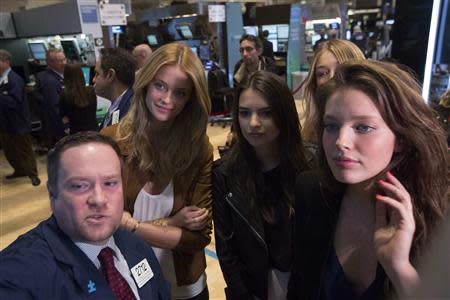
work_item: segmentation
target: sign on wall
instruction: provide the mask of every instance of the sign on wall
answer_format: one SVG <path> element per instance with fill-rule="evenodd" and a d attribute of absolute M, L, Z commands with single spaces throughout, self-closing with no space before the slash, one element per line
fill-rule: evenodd
<path fill-rule="evenodd" d="M 125 5 L 123 4 L 103 4 L 99 5 L 101 24 L 103 26 L 125 25 L 127 24 L 126 20 L 126 16 Z"/>
<path fill-rule="evenodd" d="M 208 10 L 209 22 L 225 22 L 226 18 L 225 11 L 225 6 L 223 5 L 208 5 Z"/>

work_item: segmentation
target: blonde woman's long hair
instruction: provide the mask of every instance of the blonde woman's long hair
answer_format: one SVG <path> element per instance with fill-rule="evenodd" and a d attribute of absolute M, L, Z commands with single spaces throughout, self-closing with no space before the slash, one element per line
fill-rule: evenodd
<path fill-rule="evenodd" d="M 136 166 L 151 182 L 157 182 L 170 178 L 179 179 L 182 175 L 193 174 L 198 167 L 195 163 L 199 155 L 207 151 L 205 146 L 206 129 L 211 106 L 207 88 L 207 83 L 202 63 L 189 47 L 180 43 L 171 43 L 158 48 L 139 72 L 133 87 L 134 97 L 129 112 L 119 125 L 119 140 L 123 141 L 128 148 L 128 160 Z M 191 97 L 183 109 L 175 119 L 170 130 L 162 137 L 154 128 L 154 118 L 147 105 L 146 100 L 148 86 L 162 67 L 168 65 L 177 65 L 191 80 L 194 87 Z"/>
<path fill-rule="evenodd" d="M 317 131 L 318 120 L 317 119 L 317 105 L 314 100 L 314 96 L 317 90 L 316 77 L 316 67 L 318 61 L 325 51 L 330 51 L 336 58 L 338 65 L 352 59 L 360 59 L 364 61 L 365 57 L 362 51 L 353 43 L 349 41 L 340 39 L 333 39 L 321 43 L 316 51 L 312 62 L 311 67 L 305 82 L 304 96 L 305 100 L 304 102 L 305 120 L 302 129 L 302 137 L 304 141 L 315 143 L 318 143 L 319 134 Z"/>

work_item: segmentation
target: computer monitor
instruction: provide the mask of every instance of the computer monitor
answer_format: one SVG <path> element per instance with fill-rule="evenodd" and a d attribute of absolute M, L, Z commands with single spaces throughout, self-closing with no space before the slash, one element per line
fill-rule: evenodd
<path fill-rule="evenodd" d="M 257 36 L 258 36 L 258 27 L 256 26 L 244 26 L 243 28 L 246 34 Z"/>
<path fill-rule="evenodd" d="M 200 45 L 199 48 L 199 58 L 203 61 L 205 61 L 210 60 L 210 56 L 209 45 Z"/>
<path fill-rule="evenodd" d="M 90 85 L 91 79 L 91 68 L 86 66 L 81 68 L 84 76 L 85 81 L 85 85 L 88 86 Z"/>
<path fill-rule="evenodd" d="M 155 34 L 151 34 L 147 36 L 147 40 L 148 42 L 151 46 L 155 46 L 158 45 L 158 41 L 156 36 Z"/>
<path fill-rule="evenodd" d="M 121 26 L 111 26 L 111 29 L 112 33 L 121 34 L 125 33 L 124 32 L 123 27 Z"/>
<path fill-rule="evenodd" d="M 190 47 L 190 48 L 194 53 L 194 54 L 198 56 L 199 54 L 198 47 Z"/>
<path fill-rule="evenodd" d="M 79 61 L 80 61 L 80 50 L 76 41 L 77 40 L 72 39 L 69 39 L 65 40 L 61 40 L 61 45 L 63 49 L 65 55 L 68 60 Z"/>
<path fill-rule="evenodd" d="M 28 43 L 30 51 L 32 55 L 35 60 L 45 60 L 46 54 L 46 46 L 44 42 L 30 42 Z"/>
<path fill-rule="evenodd" d="M 181 25 L 177 27 L 177 29 L 179 33 L 183 39 L 193 39 L 193 35 L 191 30 L 189 26 L 187 25 Z"/>
<path fill-rule="evenodd" d="M 340 27 L 338 22 L 334 22 L 336 23 L 331 23 L 329 24 L 329 28 L 334 30 L 338 30 Z"/>
<path fill-rule="evenodd" d="M 312 45 L 314 46 L 318 40 L 320 40 L 321 37 L 320 34 L 313 34 L 311 38 Z M 324 37 L 326 39 L 328 39 L 328 35 L 325 34 Z"/>
<path fill-rule="evenodd" d="M 278 39 L 288 39 L 289 37 L 289 25 L 278 25 L 277 28 L 277 33 Z"/>
<path fill-rule="evenodd" d="M 313 27 L 315 32 L 319 32 L 321 30 L 325 30 L 326 28 L 325 24 L 323 23 L 315 23 L 317 24 L 313 24 Z"/>

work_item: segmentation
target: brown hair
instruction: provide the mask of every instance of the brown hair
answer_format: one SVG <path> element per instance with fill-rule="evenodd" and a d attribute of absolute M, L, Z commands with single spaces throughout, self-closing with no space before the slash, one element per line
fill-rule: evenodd
<path fill-rule="evenodd" d="M 449 167 L 449 158 L 445 134 L 434 116 L 432 111 L 425 103 L 420 93 L 420 86 L 411 75 L 394 64 L 372 61 L 359 61 L 348 61 L 339 66 L 333 79 L 324 84 L 316 96 L 319 116 L 319 129 L 322 137 L 324 125 L 323 118 L 327 101 L 332 95 L 341 90 L 350 89 L 356 89 L 368 95 L 377 107 L 382 117 L 388 126 L 394 133 L 400 146 L 400 151 L 394 153 L 390 165 L 386 168 L 392 171 L 405 187 L 411 196 L 416 229 L 411 251 L 412 257 L 416 259 L 418 251 L 430 241 L 430 235 L 437 224 L 442 221 L 448 208 L 448 188 L 450 180 Z M 322 148 L 320 152 L 320 163 L 328 178 L 332 177 L 331 172 L 326 162 Z"/>
<path fill-rule="evenodd" d="M 82 108 L 86 107 L 90 104 L 89 99 L 86 92 L 85 85 L 84 77 L 83 73 L 81 69 L 81 65 L 77 64 L 66 64 L 64 71 L 64 92 L 67 96 L 67 101 L 77 107 Z"/>
<path fill-rule="evenodd" d="M 209 150 L 202 146 L 206 138 L 206 129 L 211 106 L 203 65 L 197 56 L 185 44 L 177 43 L 171 43 L 158 48 L 151 56 L 149 60 L 140 71 L 133 86 L 134 96 L 129 112 L 119 125 L 119 137 L 129 146 L 130 154 L 129 159 L 135 163 L 142 172 L 148 176 L 147 180 L 156 181 L 161 178 L 168 178 L 173 177 L 177 180 L 181 176 L 191 176 L 200 167 L 194 163 L 198 158 Z M 166 65 L 175 65 L 180 67 L 192 81 L 194 88 L 191 97 L 186 104 L 182 112 L 176 117 L 171 129 L 166 137 L 164 145 L 158 147 L 154 144 L 158 134 L 152 128 L 153 117 L 147 106 L 146 99 L 147 87 L 161 68 Z"/>
<path fill-rule="evenodd" d="M 293 97 L 285 82 L 278 75 L 265 71 L 256 71 L 250 77 L 247 83 L 237 89 L 237 100 L 233 105 L 233 113 L 235 117 L 233 121 L 233 127 L 237 136 L 237 141 L 224 158 L 224 168 L 228 169 L 230 184 L 241 196 L 243 200 L 248 201 L 253 215 L 259 212 L 266 221 L 270 222 L 274 221 L 274 211 L 273 204 L 264 202 L 265 198 L 260 195 L 266 186 L 261 169 L 261 164 L 258 159 L 253 148 L 243 136 L 239 123 L 239 96 L 246 90 L 250 89 L 262 95 L 270 107 L 274 122 L 280 132 L 278 137 L 280 153 L 280 180 L 285 198 L 281 199 L 289 210 L 293 211 L 295 176 L 308 168 L 300 132 L 300 125 Z"/>

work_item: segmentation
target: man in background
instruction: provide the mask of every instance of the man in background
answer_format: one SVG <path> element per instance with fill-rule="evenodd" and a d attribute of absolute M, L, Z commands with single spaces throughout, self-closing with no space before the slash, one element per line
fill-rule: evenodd
<path fill-rule="evenodd" d="M 49 154 L 47 163 L 48 179 L 47 187 L 53 214 L 50 218 L 42 222 L 36 227 L 20 237 L 0 253 L 0 299 L 170 299 L 170 292 L 168 284 L 164 279 L 158 262 L 151 247 L 146 242 L 127 230 L 119 228 L 123 214 L 122 163 L 119 148 L 113 140 L 96 132 L 80 132 L 61 139 Z"/>
<path fill-rule="evenodd" d="M 64 52 L 60 49 L 52 48 L 47 51 L 46 56 L 47 69 L 44 71 L 37 74 L 38 85 L 39 93 L 43 96 L 40 104 L 41 108 L 41 118 L 45 135 L 44 139 L 47 147 L 51 149 L 58 140 L 64 136 L 64 126 L 60 115 L 59 104 L 59 97 L 64 87 L 64 71 L 67 61 Z"/>
<path fill-rule="evenodd" d="M 137 66 L 138 72 L 148 60 L 152 54 L 152 50 L 149 45 L 145 44 L 139 44 L 133 49 L 132 54 L 137 63 Z"/>
<path fill-rule="evenodd" d="M 242 59 L 235 65 L 233 78 L 235 87 L 245 84 L 252 73 L 259 70 L 265 70 L 270 72 L 277 73 L 276 65 L 273 59 L 263 56 L 262 57 L 263 46 L 261 40 L 257 37 L 253 35 L 246 34 L 241 37 L 240 42 L 240 46 L 239 50 L 241 54 Z"/>
<path fill-rule="evenodd" d="M 12 55 L 7 51 L 0 48 L 0 144 L 2 145 L 6 159 L 13 168 L 14 172 L 6 176 L 6 180 L 28 176 L 31 180 L 32 186 L 38 186 L 41 182 L 38 175 L 35 156 L 32 148 L 31 129 L 31 117 L 24 86 L 24 82 L 20 76 L 11 70 L 11 63 Z"/>
<path fill-rule="evenodd" d="M 269 32 L 268 30 L 264 30 L 262 33 L 263 52 L 262 55 L 270 58 L 274 60 L 273 43 L 268 40 Z"/>
<path fill-rule="evenodd" d="M 126 50 L 119 48 L 104 48 L 100 50 L 100 58 L 97 60 L 95 68 L 94 87 L 96 95 L 107 99 L 112 102 L 105 117 L 102 122 L 101 129 L 111 125 L 117 124 L 127 113 L 129 109 L 132 100 L 133 94 L 132 86 L 135 79 L 136 63 L 134 59 Z"/>

